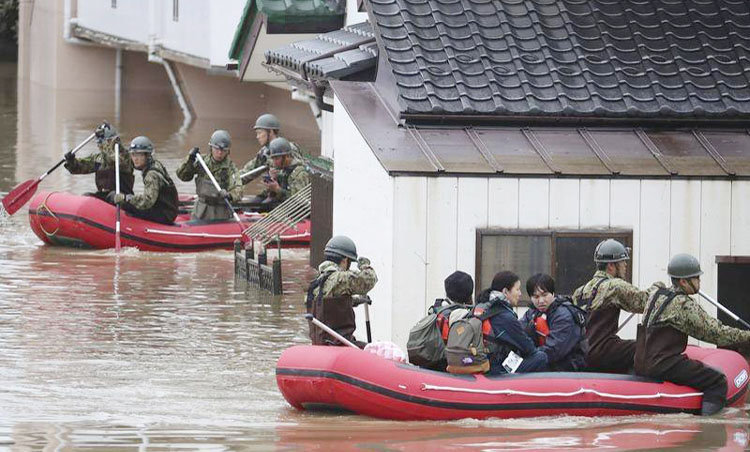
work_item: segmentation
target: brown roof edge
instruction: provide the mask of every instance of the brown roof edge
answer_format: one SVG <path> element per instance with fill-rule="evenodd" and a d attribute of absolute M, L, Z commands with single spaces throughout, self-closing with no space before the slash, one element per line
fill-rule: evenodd
<path fill-rule="evenodd" d="M 750 256 L 716 256 L 715 261 L 718 264 L 750 264 Z"/>

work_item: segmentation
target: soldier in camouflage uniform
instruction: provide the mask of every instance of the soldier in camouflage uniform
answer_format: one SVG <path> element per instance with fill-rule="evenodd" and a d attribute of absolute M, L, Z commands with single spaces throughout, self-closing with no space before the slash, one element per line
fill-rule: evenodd
<path fill-rule="evenodd" d="M 133 216 L 164 224 L 172 224 L 178 213 L 178 197 L 175 185 L 162 163 L 153 158 L 154 147 L 151 141 L 145 136 L 140 136 L 133 139 L 130 145 L 129 150 L 134 168 L 142 172 L 144 190 L 142 194 L 116 194 L 112 192 L 109 197 L 110 202 L 121 205 L 124 210 Z"/>
<path fill-rule="evenodd" d="M 324 252 L 326 260 L 319 265 L 319 276 L 309 285 L 306 304 L 307 311 L 319 320 L 352 342 L 363 348 L 365 344 L 355 340 L 353 334 L 356 328 L 352 295 L 365 295 L 377 284 L 377 276 L 368 259 L 364 257 L 358 257 L 355 244 L 351 239 L 345 236 L 335 236 L 327 242 Z M 313 345 L 343 345 L 331 336 L 310 322 L 310 335 Z M 357 262 L 359 271 L 351 270 L 350 266 L 352 262 Z"/>
<path fill-rule="evenodd" d="M 276 116 L 272 114 L 266 113 L 258 117 L 254 127 L 256 134 L 256 138 L 261 147 L 256 156 L 244 165 L 240 171 L 240 174 L 245 174 L 255 169 L 264 165 L 271 167 L 269 143 L 279 136 L 280 122 Z M 242 185 L 247 184 L 260 175 L 258 174 L 253 177 L 246 177 L 242 179 Z M 299 155 L 299 149 L 295 144 L 290 142 L 292 149 L 293 155 Z"/>
<path fill-rule="evenodd" d="M 195 147 L 191 150 L 187 158 L 177 170 L 176 174 L 182 181 L 189 181 L 195 178 L 197 199 L 196 199 L 192 215 L 192 219 L 205 221 L 226 220 L 234 216 L 224 200 L 229 199 L 230 203 L 240 201 L 242 197 L 242 188 L 238 171 L 235 165 L 228 156 L 231 149 L 231 138 L 225 130 L 217 130 L 212 135 L 209 142 L 211 152 L 209 158 L 204 158 L 206 165 L 213 175 L 222 190 L 217 191 L 210 178 L 204 171 L 196 157 L 199 152 L 199 148 Z"/>
<path fill-rule="evenodd" d="M 702 272 L 698 261 L 695 257 L 685 254 L 678 254 L 671 259 L 668 266 L 668 272 L 673 285 L 667 289 L 663 283 L 657 283 L 650 288 L 644 316 L 638 328 L 637 348 L 635 356 L 635 370 L 637 374 L 660 379 L 695 388 L 703 392 L 701 415 L 711 415 L 721 410 L 726 402 L 727 382 L 724 374 L 708 367 L 698 361 L 689 359 L 684 354 L 689 336 L 721 346 L 750 343 L 750 331 L 742 330 L 723 325 L 720 321 L 706 313 L 690 295 L 695 294 L 700 290 L 700 276 Z"/>
<path fill-rule="evenodd" d="M 290 143 L 284 138 L 276 138 L 271 142 L 270 147 L 271 152 L 270 156 L 273 162 L 273 167 L 269 172 L 269 176 L 263 179 L 265 190 L 250 202 L 256 203 L 269 204 L 274 205 L 282 202 L 307 186 L 310 182 L 309 174 L 303 163 L 294 157 Z"/>
<path fill-rule="evenodd" d="M 115 167 L 114 157 L 116 144 L 119 148 L 120 168 L 120 192 L 127 194 L 133 194 L 134 174 L 132 162 L 128 155 L 127 149 L 122 146 L 117 130 L 108 123 L 104 122 L 95 129 L 95 134 L 99 151 L 79 159 L 70 151 L 65 154 L 65 162 L 64 167 L 72 174 L 88 174 L 95 173 L 95 181 L 98 192 L 86 194 L 105 200 L 110 192 L 114 192 L 116 188 Z"/>
<path fill-rule="evenodd" d="M 621 310 L 642 314 L 648 295 L 646 291 L 642 291 L 624 280 L 627 273 L 627 262 L 630 258 L 627 249 L 620 243 L 611 238 L 602 242 L 597 246 L 594 257 L 598 269 L 591 280 L 576 290 L 573 296 L 574 304 L 588 312 L 586 328 L 586 337 L 589 343 L 589 349 L 586 360 L 590 371 L 600 372 L 627 373 L 632 368 L 636 344 L 634 340 L 622 340 L 617 335 L 619 318 Z"/>

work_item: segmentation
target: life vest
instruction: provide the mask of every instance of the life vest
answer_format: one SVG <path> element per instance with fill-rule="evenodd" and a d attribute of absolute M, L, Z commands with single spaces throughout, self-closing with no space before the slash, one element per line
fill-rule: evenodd
<path fill-rule="evenodd" d="M 534 323 L 536 335 L 535 340 L 537 346 L 541 346 L 545 345 L 547 336 L 548 336 L 550 331 L 546 316 L 544 313 L 539 313 L 541 314 L 534 318 Z"/>
<path fill-rule="evenodd" d="M 150 160 L 146 167 L 142 172 L 142 176 L 144 180 L 150 171 L 155 171 L 158 175 L 162 182 L 157 200 L 150 210 L 154 212 L 159 212 L 159 217 L 163 218 L 163 223 L 172 223 L 177 216 L 178 212 L 178 195 L 176 187 L 173 181 L 162 164 L 155 160 Z"/>

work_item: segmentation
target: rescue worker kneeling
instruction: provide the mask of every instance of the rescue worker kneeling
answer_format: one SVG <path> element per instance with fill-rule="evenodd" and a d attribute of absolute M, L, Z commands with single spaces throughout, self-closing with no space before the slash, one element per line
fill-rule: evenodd
<path fill-rule="evenodd" d="M 586 366 L 585 358 L 587 351 L 587 342 L 585 338 L 585 312 L 573 305 L 569 299 L 555 295 L 555 281 L 550 275 L 539 273 L 528 279 L 526 283 L 526 290 L 531 299 L 533 306 L 528 309 L 520 321 L 522 326 L 540 350 L 546 354 L 549 362 L 549 371 L 583 371 Z"/>
<path fill-rule="evenodd" d="M 368 259 L 364 257 L 358 257 L 356 247 L 353 241 L 345 236 L 335 236 L 329 240 L 324 249 L 325 261 L 319 265 L 319 276 L 309 285 L 306 302 L 307 312 L 337 332 L 348 340 L 363 348 L 367 344 L 355 340 L 353 334 L 356 328 L 352 295 L 365 295 L 373 288 L 377 281 L 377 276 Z M 310 322 L 310 336 L 313 345 L 344 345 Z M 359 271 L 350 270 L 351 262 L 357 262 Z"/>
<path fill-rule="evenodd" d="M 111 192 L 107 199 L 114 204 L 118 204 L 132 216 L 164 224 L 172 224 L 178 213 L 178 197 L 175 185 L 162 163 L 153 158 L 154 147 L 149 138 L 140 135 L 132 140 L 129 149 L 130 154 L 134 168 L 141 171 L 144 189 L 142 194 L 127 194 Z"/>
<path fill-rule="evenodd" d="M 726 326 L 705 312 L 691 296 L 700 290 L 700 276 L 702 272 L 697 258 L 687 254 L 678 254 L 671 259 L 668 265 L 668 272 L 673 286 L 667 288 L 660 282 L 648 289 L 649 295 L 642 322 L 638 327 L 635 357 L 635 370 L 638 375 L 652 377 L 695 388 L 703 392 L 701 415 L 715 414 L 723 408 L 726 402 L 727 384 L 724 374 L 684 355 L 689 337 L 721 346 L 750 342 L 750 332 Z"/>
<path fill-rule="evenodd" d="M 537 348 L 521 326 L 513 307 L 517 305 L 521 295 L 519 276 L 509 271 L 503 271 L 495 274 L 490 288 L 485 290 L 477 297 L 476 304 L 468 316 L 451 324 L 446 352 L 448 364 L 446 371 L 457 374 L 486 372 L 489 367 L 489 375 L 546 371 L 548 363 L 547 355 Z"/>

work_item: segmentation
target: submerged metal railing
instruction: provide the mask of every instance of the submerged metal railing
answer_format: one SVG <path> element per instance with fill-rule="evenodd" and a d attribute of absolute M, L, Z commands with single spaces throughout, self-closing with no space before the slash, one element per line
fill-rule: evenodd
<path fill-rule="evenodd" d="M 276 240 L 280 242 L 280 236 L 286 230 L 295 228 L 298 223 L 309 217 L 311 210 L 311 200 L 312 194 L 311 183 L 276 207 L 264 218 L 256 222 L 245 230 L 244 233 L 253 240 L 259 241 L 264 247 L 272 241 Z"/>
<path fill-rule="evenodd" d="M 281 259 L 274 259 L 269 266 L 266 250 L 262 249 L 256 257 L 252 242 L 249 242 L 244 249 L 240 240 L 236 240 L 234 245 L 235 277 L 245 281 L 252 285 L 268 291 L 275 295 L 282 294 Z"/>

